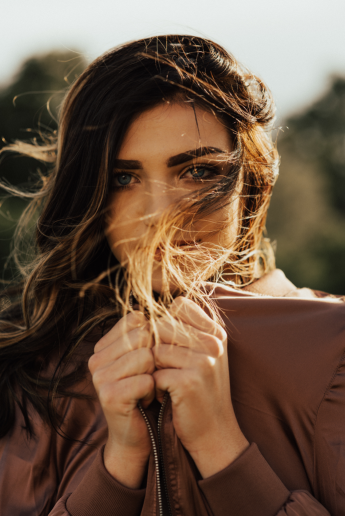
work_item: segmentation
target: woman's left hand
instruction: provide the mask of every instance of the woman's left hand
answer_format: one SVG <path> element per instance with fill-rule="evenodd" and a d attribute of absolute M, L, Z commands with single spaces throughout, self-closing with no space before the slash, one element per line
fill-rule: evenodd
<path fill-rule="evenodd" d="M 156 386 L 156 398 L 162 402 L 165 391 L 169 391 L 172 402 L 173 420 L 175 430 L 182 443 L 194 460 L 203 478 L 210 476 L 223 469 L 233 462 L 249 445 L 238 425 L 231 401 L 226 332 L 217 324 L 211 320 L 197 304 L 183 297 L 177 297 L 171 305 L 170 314 L 181 323 L 177 327 L 163 317 L 157 324 L 160 341 L 153 349 L 157 369 L 153 374 Z"/>

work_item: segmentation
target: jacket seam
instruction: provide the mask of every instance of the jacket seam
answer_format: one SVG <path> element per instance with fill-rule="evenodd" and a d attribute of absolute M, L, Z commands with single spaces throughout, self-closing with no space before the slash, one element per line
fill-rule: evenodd
<path fill-rule="evenodd" d="M 324 401 L 326 396 L 329 392 L 332 386 L 335 379 L 339 372 L 343 362 L 345 358 L 345 351 L 344 349 L 335 368 L 329 382 L 326 387 L 323 395 L 317 408 L 314 425 L 313 438 L 313 478 L 312 485 L 314 493 L 316 494 L 317 490 L 315 489 L 316 475 L 316 437 L 318 418 L 319 413 L 321 406 Z"/>
<path fill-rule="evenodd" d="M 72 516 L 67 507 L 67 502 L 69 498 L 71 495 L 71 493 L 69 493 L 65 501 L 64 502 L 65 509 L 68 515 L 68 516 Z"/>
<path fill-rule="evenodd" d="M 258 412 L 281 422 L 282 423 L 286 426 L 288 426 L 288 425 L 284 419 L 271 413 L 268 411 L 258 409 L 258 408 L 251 405 L 242 401 L 241 401 L 234 396 L 233 395 L 231 399 L 237 403 L 244 406 L 245 407 L 247 407 L 256 412 Z"/>

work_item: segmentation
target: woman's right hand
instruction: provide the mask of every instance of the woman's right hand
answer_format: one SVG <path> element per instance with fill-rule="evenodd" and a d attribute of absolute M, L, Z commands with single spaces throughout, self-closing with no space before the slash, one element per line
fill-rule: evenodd
<path fill-rule="evenodd" d="M 148 330 L 148 321 L 141 312 L 133 312 L 124 317 L 103 337 L 96 344 L 94 352 L 89 361 L 89 367 L 95 388 L 108 424 L 108 439 L 104 452 L 104 461 L 106 469 L 121 483 L 127 487 L 136 488 L 140 487 L 151 448 L 151 442 L 146 424 L 137 406 L 138 401 L 141 400 L 143 407 L 147 407 L 153 400 L 155 396 L 154 380 L 152 374 L 155 369 L 154 360 L 152 352 L 153 341 Z"/>

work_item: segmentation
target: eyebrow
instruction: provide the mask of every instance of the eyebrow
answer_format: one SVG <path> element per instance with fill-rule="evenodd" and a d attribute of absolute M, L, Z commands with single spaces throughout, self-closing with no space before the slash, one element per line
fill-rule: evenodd
<path fill-rule="evenodd" d="M 168 159 L 167 164 L 168 167 L 173 167 L 182 164 L 191 160 L 191 159 L 200 157 L 205 155 L 212 154 L 218 154 L 226 152 L 218 148 L 212 147 L 200 147 L 200 148 L 181 153 Z"/>
<path fill-rule="evenodd" d="M 200 148 L 192 150 L 187 151 L 171 157 L 166 161 L 167 166 L 170 168 L 184 163 L 190 161 L 194 158 L 196 158 L 211 154 L 224 154 L 225 151 L 215 147 L 200 147 Z M 134 170 L 143 169 L 143 166 L 141 162 L 137 160 L 130 160 L 116 159 L 114 165 L 114 169 L 130 170 Z"/>

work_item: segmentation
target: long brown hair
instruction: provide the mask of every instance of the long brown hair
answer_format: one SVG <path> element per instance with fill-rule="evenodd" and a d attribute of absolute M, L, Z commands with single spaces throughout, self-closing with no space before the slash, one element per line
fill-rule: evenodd
<path fill-rule="evenodd" d="M 72 389 L 73 384 L 85 374 L 84 361 L 70 363 L 79 345 L 95 327 L 107 322 L 113 322 L 129 310 L 129 293 L 132 289 L 141 306 L 148 311 L 152 320 L 163 312 L 169 301 L 169 294 L 157 300 L 148 289 L 140 287 L 140 274 L 130 274 L 129 270 L 138 269 L 135 263 L 127 270 L 120 266 L 111 252 L 105 236 L 104 223 L 111 184 L 113 165 L 129 125 L 141 113 L 163 102 L 187 102 L 213 113 L 228 129 L 234 148 L 229 159 L 229 172 L 214 186 L 206 188 L 187 202 L 193 219 L 229 204 L 241 176 L 240 209 L 241 214 L 239 231 L 233 249 L 219 252 L 204 278 L 224 282 L 224 262 L 239 286 L 251 282 L 272 267 L 268 243 L 263 234 L 270 196 L 277 172 L 278 158 L 270 134 L 274 117 L 274 105 L 269 91 L 259 79 L 240 66 L 236 59 L 219 45 L 199 37 L 174 35 L 149 38 L 129 43 L 110 51 L 90 64 L 69 90 L 61 108 L 57 141 L 47 141 L 46 145 L 13 143 L 1 151 L 15 151 L 52 164 L 50 173 L 41 177 L 36 192 L 24 192 L 4 184 L 0 185 L 9 193 L 33 198 L 18 225 L 14 257 L 21 276 L 16 286 L 5 290 L 0 328 L 0 437 L 6 434 L 14 424 L 15 403 L 20 406 L 28 432 L 32 430 L 28 413 L 29 403 L 46 420 L 58 425 L 58 415 L 51 402 L 54 397 L 63 395 L 78 396 Z M 209 300 L 198 283 L 185 278 L 182 290 L 193 299 L 207 305 Z M 27 250 L 27 227 L 35 227 L 30 254 Z M 175 207 L 174 220 L 181 225 L 181 206 Z M 49 364 L 54 364 L 54 374 L 42 374 Z M 211 313 L 217 317 L 214 307 L 210 306 Z M 20 253 L 25 241 L 25 253 Z"/>

